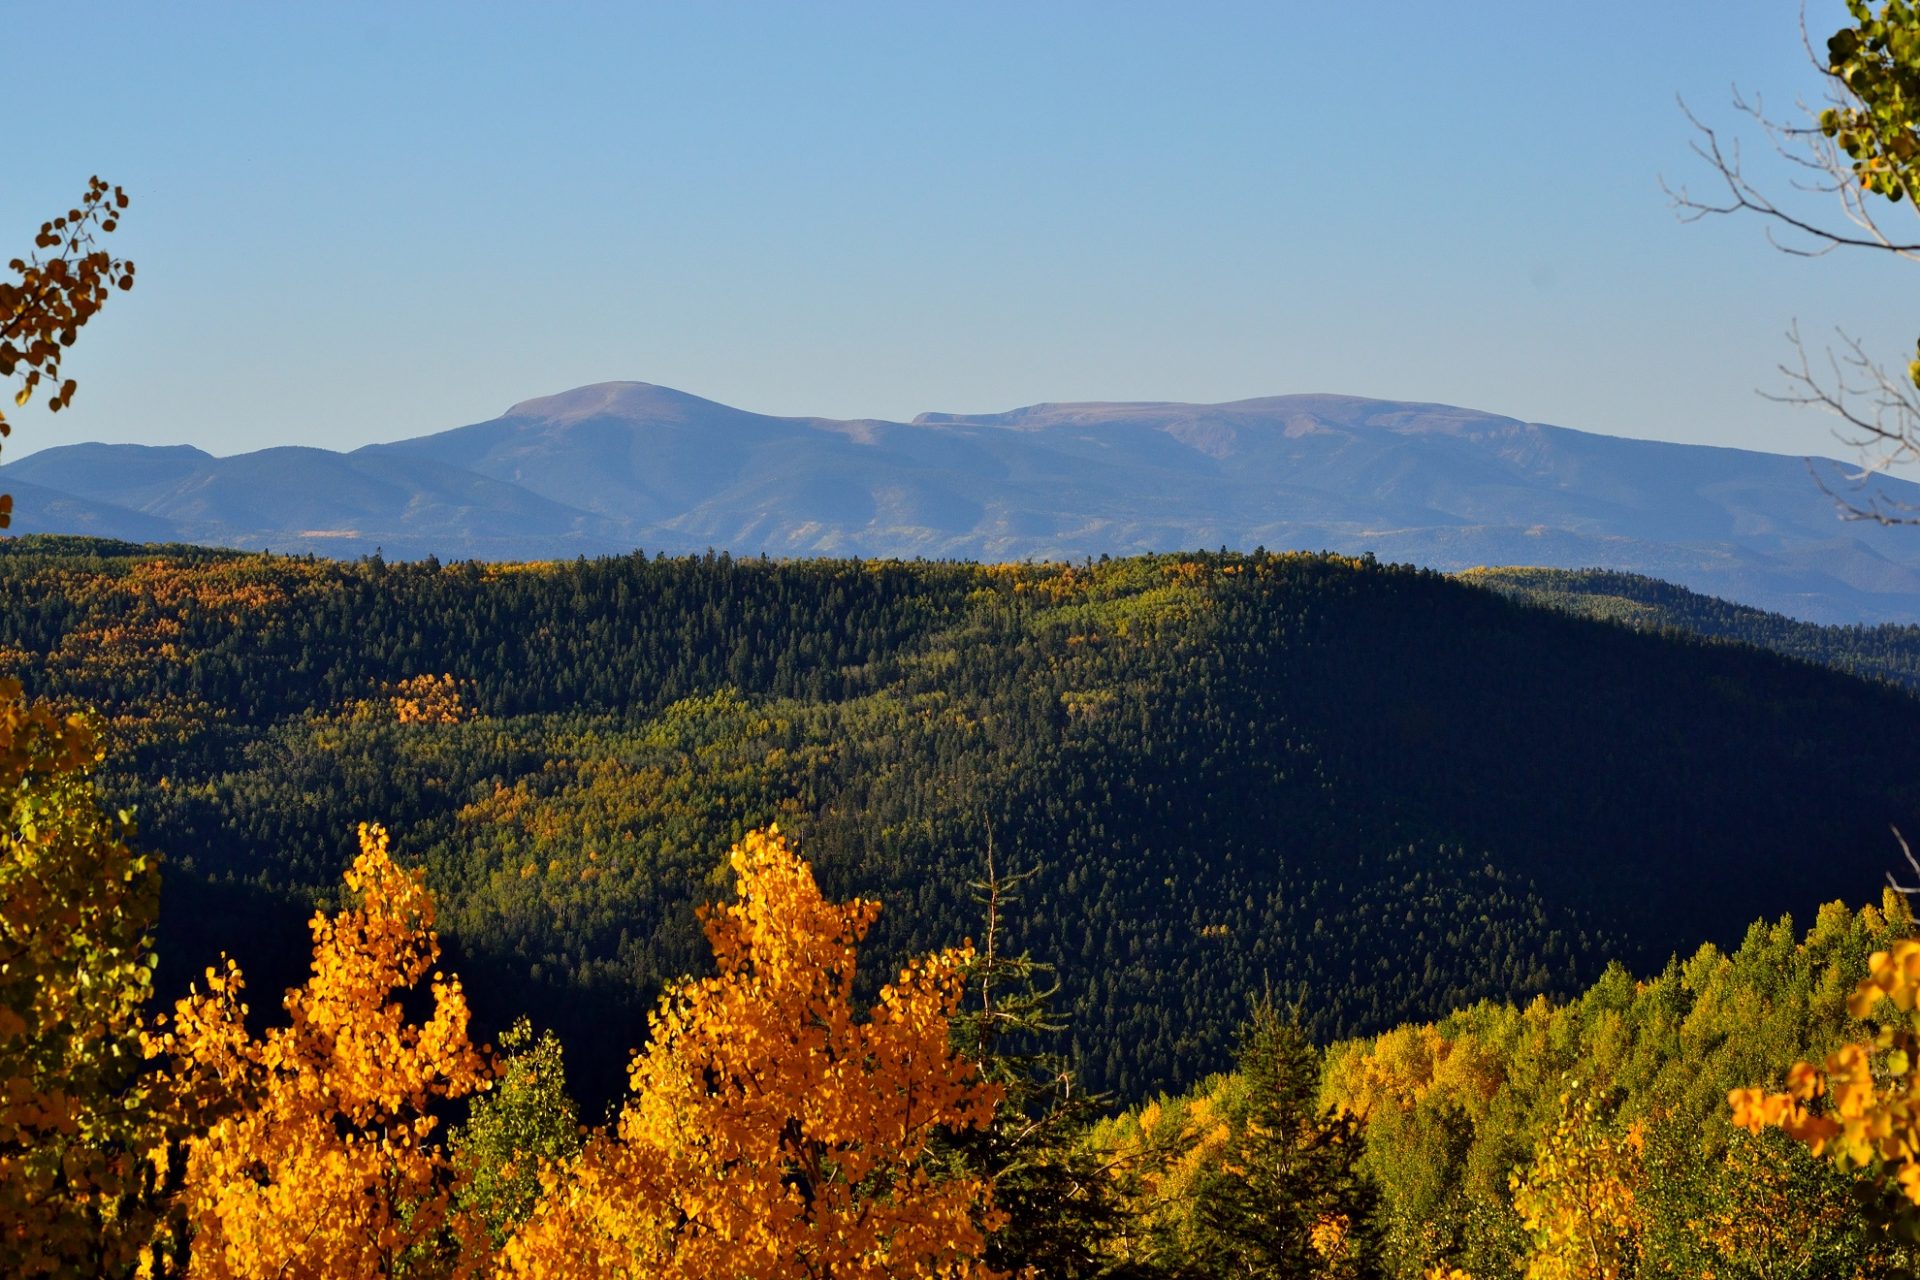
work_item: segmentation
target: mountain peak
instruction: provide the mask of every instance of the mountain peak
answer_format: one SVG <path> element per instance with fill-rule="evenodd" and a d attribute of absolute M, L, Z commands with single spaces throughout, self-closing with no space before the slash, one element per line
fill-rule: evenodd
<path fill-rule="evenodd" d="M 502 419 L 533 419 L 562 424 L 593 418 L 675 420 L 716 411 L 738 413 L 721 404 L 668 387 L 641 381 L 611 381 L 585 385 L 555 394 L 522 401 L 508 408 Z"/>
<path fill-rule="evenodd" d="M 0 480 L 38 486 L 16 507 L 16 528 L 150 538 L 164 521 L 167 538 L 327 552 L 537 558 L 647 549 L 990 559 L 1062 558 L 1223 545 L 1366 552 L 1446 570 L 1496 562 L 1631 570 L 1800 617 L 1862 622 L 1920 617 L 1920 539 L 1910 531 L 1843 525 L 1799 458 L 1595 436 L 1452 406 L 1336 395 L 1290 395 L 1208 404 L 1054 401 L 993 414 L 923 413 L 918 425 L 758 414 L 648 382 L 604 382 L 520 402 L 498 419 L 335 456 L 285 449 L 216 460 L 192 450 L 67 445 L 7 465 Z M 1920 486 L 1883 478 L 1885 499 L 1920 505 Z M 1820 472 L 1842 484 L 1840 463 Z"/>

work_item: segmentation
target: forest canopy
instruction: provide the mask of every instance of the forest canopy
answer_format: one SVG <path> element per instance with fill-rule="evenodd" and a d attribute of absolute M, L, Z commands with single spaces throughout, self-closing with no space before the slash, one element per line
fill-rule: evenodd
<path fill-rule="evenodd" d="M 440 900 L 440 924 L 488 1031 L 536 1008 L 565 1040 L 584 1098 L 611 1099 L 644 1013 L 666 983 L 707 963 L 690 909 L 726 884 L 718 852 L 768 822 L 798 837 L 828 892 L 886 902 L 870 944 L 886 964 L 979 934 L 980 910 L 969 894 L 990 840 L 1003 868 L 1033 874 L 1004 925 L 1014 943 L 1055 964 L 1085 1081 L 1135 1099 L 1227 1066 L 1251 993 L 1273 982 L 1319 1040 L 1377 1030 L 1482 998 L 1576 993 L 1614 959 L 1648 971 L 1709 937 L 1730 945 L 1752 919 L 1876 892 L 1889 853 L 1888 822 L 1920 829 L 1920 705 L 1908 695 L 1762 651 L 1603 626 L 1516 604 L 1429 573 L 1322 555 L 1168 556 L 1066 566 L 630 557 L 545 565 L 355 563 L 28 537 L 0 546 L 0 667 L 65 707 L 96 707 L 114 751 L 100 785 L 168 864 L 159 985 L 169 996 L 226 950 L 271 990 L 299 980 L 301 920 L 333 899 L 361 821 L 385 822 Z"/>

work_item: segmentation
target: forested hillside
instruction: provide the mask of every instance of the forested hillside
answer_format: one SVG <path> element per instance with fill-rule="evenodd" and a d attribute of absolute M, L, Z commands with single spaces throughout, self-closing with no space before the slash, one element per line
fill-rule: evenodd
<path fill-rule="evenodd" d="M 1413 570 L 1318 555 L 1168 556 L 1062 566 L 630 557 L 549 565 L 358 564 L 29 537 L 0 545 L 0 668 L 38 694 L 100 707 L 119 742 L 105 794 L 136 811 L 143 842 L 166 856 L 161 986 L 175 990 L 224 948 L 269 992 L 295 981 L 306 952 L 301 920 L 354 856 L 356 822 L 386 822 L 402 859 L 422 865 L 483 1025 L 529 1010 L 563 1029 L 588 1098 L 606 1098 L 660 983 L 708 963 L 690 908 L 724 891 L 720 851 L 768 820 L 795 834 L 828 891 L 883 900 L 870 973 L 982 930 L 972 892 L 990 843 L 998 868 L 1036 870 L 1007 926 L 1015 945 L 1056 964 L 1088 1081 L 1135 1097 L 1224 1066 L 1250 992 L 1299 993 L 1316 1037 L 1364 1034 L 1476 1000 L 1576 992 L 1616 959 L 1644 972 L 1709 938 L 1732 943 L 1752 918 L 1873 894 L 1892 851 L 1887 824 L 1920 827 L 1920 703 L 1901 692 L 1758 651 L 1598 625 Z"/>
<path fill-rule="evenodd" d="M 1735 948 L 1703 946 L 1642 979 L 1615 965 L 1573 1000 L 1481 1003 L 1299 1057 L 1295 1074 L 1319 1092 L 1302 1110 L 1352 1117 L 1365 1138 L 1352 1163 L 1371 1194 L 1348 1199 L 1371 1208 L 1366 1243 L 1376 1274 L 1404 1280 L 1472 1275 L 1834 1277 L 1907 1275 L 1913 1255 L 1869 1223 L 1855 1179 L 1776 1132 L 1744 1132 L 1728 1106 L 1728 1092 L 1779 1078 L 1787 1062 L 1822 1055 L 1860 1034 L 1847 1000 L 1875 951 L 1899 947 L 1915 928 L 1906 902 L 1891 895 L 1854 913 L 1830 903 L 1804 931 L 1793 921 L 1756 922 Z M 1259 1091 L 1245 1071 L 1212 1078 L 1191 1091 L 1133 1108 L 1096 1126 L 1092 1142 L 1110 1161 L 1148 1171 L 1122 1183 L 1139 1219 L 1132 1257 L 1173 1274 L 1207 1272 L 1217 1226 L 1233 1119 Z M 1156 1151 L 1185 1152 L 1178 1164 L 1156 1164 Z"/>
<path fill-rule="evenodd" d="M 1753 645 L 1869 678 L 1890 681 L 1920 692 L 1920 626 L 1897 624 L 1836 626 L 1811 623 L 1705 595 L 1643 575 L 1601 569 L 1571 570 L 1531 567 L 1469 569 L 1456 575 L 1460 580 L 1500 592 L 1513 598 L 1643 630 L 1666 631 Z"/>

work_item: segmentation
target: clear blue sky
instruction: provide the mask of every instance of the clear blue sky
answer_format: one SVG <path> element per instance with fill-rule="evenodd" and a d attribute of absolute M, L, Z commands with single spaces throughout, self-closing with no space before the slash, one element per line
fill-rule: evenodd
<path fill-rule="evenodd" d="M 893 418 L 1069 399 L 1222 399 L 1310 390 L 1441 401 L 1605 432 L 1803 452 L 1832 451 L 1823 420 L 1763 403 L 1790 319 L 1816 334 L 1845 323 L 1902 364 L 1920 327 L 1907 268 L 1870 257 L 1799 262 L 1770 251 L 1755 223 L 1677 224 L 1657 179 L 1703 179 L 1674 95 L 1723 122 L 1734 83 L 1784 105 L 1818 87 L 1801 50 L 1797 1 L 1557 3 L 849 3 L 793 0 L 780 4 L 90 4 L 25 8 L 9 18 L 9 93 L 21 137 L 0 201 L 0 244 L 10 255 L 97 170 L 135 198 L 114 247 L 137 259 L 140 281 L 86 332 L 68 364 L 81 389 L 71 413 L 21 412 L 6 457 L 78 438 L 194 443 L 222 454 L 279 442 L 350 447 L 490 418 L 514 401 L 601 379 L 646 379 L 764 412 Z M 1808 0 L 1808 27 L 1821 39 L 1843 17 L 1838 0 Z"/>

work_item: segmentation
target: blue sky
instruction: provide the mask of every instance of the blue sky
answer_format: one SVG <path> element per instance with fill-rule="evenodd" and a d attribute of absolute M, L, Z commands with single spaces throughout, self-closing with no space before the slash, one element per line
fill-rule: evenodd
<path fill-rule="evenodd" d="M 1868 257 L 1797 261 L 1772 252 L 1752 222 L 1677 223 L 1658 178 L 1704 180 L 1674 95 L 1722 122 L 1735 84 L 1782 105 L 1818 89 L 1800 45 L 1798 0 L 1686 3 L 871 4 L 821 3 L 660 5 L 73 5 L 13 16 L 10 98 L 35 104 L 38 137 L 0 193 L 0 241 L 13 253 L 97 171 L 135 198 L 114 247 L 139 262 L 139 283 L 86 332 L 68 363 L 81 388 L 71 413 L 20 412 L 6 457 L 81 438 L 195 443 L 220 454 L 282 442 L 348 447 L 485 420 L 515 401 L 609 378 L 651 380 L 762 412 L 903 418 L 923 410 L 984 412 L 1047 399 L 1222 399 L 1311 390 L 1442 401 L 1597 431 L 1797 452 L 1833 452 L 1823 419 L 1764 403 L 1791 319 L 1816 335 L 1843 324 L 1903 365 L 1920 322 L 1899 264 Z M 1838 0 L 1808 0 L 1807 25 L 1820 38 L 1844 18 Z"/>

